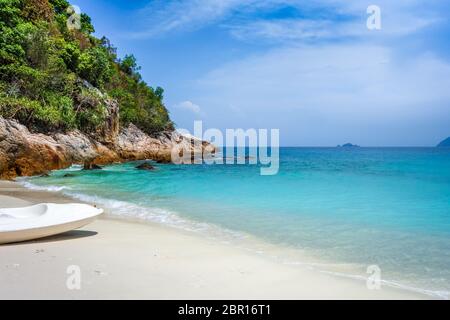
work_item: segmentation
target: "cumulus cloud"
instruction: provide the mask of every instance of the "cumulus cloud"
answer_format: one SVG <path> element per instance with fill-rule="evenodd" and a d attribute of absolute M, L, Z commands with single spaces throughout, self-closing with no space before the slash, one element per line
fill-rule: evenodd
<path fill-rule="evenodd" d="M 190 111 L 178 114 L 189 119 L 206 111 L 212 126 L 274 127 L 283 128 L 282 135 L 291 137 L 289 144 L 329 145 L 332 138 L 337 140 L 330 145 L 351 141 L 351 137 L 360 137 L 369 145 L 431 145 L 436 136 L 448 136 L 448 123 L 450 119 L 450 64 L 443 55 L 437 53 L 437 46 L 429 45 L 426 38 L 432 30 L 438 30 L 447 19 L 445 14 L 450 6 L 446 1 L 432 0 L 425 2 L 418 0 L 393 1 L 389 0 L 377 0 L 375 4 L 381 8 L 382 30 L 372 31 L 366 28 L 367 8 L 373 1 L 349 0 L 174 0 L 170 1 L 153 1 L 141 11 L 143 31 L 135 35 L 142 37 L 169 37 L 171 33 L 193 32 L 208 26 L 215 27 L 204 31 L 211 35 L 222 35 L 226 30 L 233 40 L 253 42 L 259 45 L 249 49 L 245 45 L 242 56 L 238 52 L 221 65 L 216 60 L 197 69 L 204 75 L 194 74 L 183 88 L 202 108 L 190 101 L 184 101 L 174 106 L 179 110 Z M 225 39 L 224 50 L 235 50 L 236 42 Z M 413 130 L 416 141 L 411 140 Z M 199 32 L 198 38 L 205 34 Z"/>
<path fill-rule="evenodd" d="M 450 85 L 450 65 L 429 54 L 405 60 L 395 58 L 390 47 L 363 44 L 356 45 L 343 45 L 303 46 L 274 50 L 266 54 L 227 64 L 208 73 L 201 81 L 202 85 L 209 90 L 214 90 L 214 94 L 224 92 L 216 97 L 223 99 L 224 94 L 229 98 L 223 101 L 231 104 L 245 101 L 247 105 L 257 105 L 261 108 L 272 108 L 275 103 L 286 107 L 299 108 L 311 107 L 331 110 L 336 108 L 340 111 L 350 108 L 367 108 L 372 105 L 378 112 L 392 111 L 415 104 L 421 104 L 425 110 L 432 102 L 443 101 L 450 101 L 450 93 L 447 89 Z"/>
<path fill-rule="evenodd" d="M 251 120 L 264 127 L 294 128 L 298 134 L 297 139 L 322 145 L 329 141 L 329 136 L 322 138 L 324 125 L 328 135 L 345 140 L 347 136 L 361 136 L 363 131 L 379 133 L 363 139 L 377 145 L 408 145 L 407 136 L 411 134 L 411 127 L 421 128 L 423 132 L 424 144 L 430 143 L 430 138 L 438 129 L 437 123 L 450 120 L 450 64 L 430 54 L 425 54 L 415 57 L 397 57 L 389 47 L 369 44 L 329 44 L 321 46 L 306 46 L 278 49 L 262 55 L 227 64 L 208 73 L 200 82 L 200 88 L 208 97 L 208 106 L 217 110 L 223 109 L 230 105 L 239 105 L 242 111 L 252 116 Z M 401 132 L 401 126 L 407 126 L 408 130 Z M 308 132 L 306 136 L 301 136 L 300 132 Z"/>
<path fill-rule="evenodd" d="M 201 113 L 201 109 L 199 105 L 195 104 L 192 102 L 187 100 L 179 103 L 175 105 L 175 108 L 191 112 L 196 114 L 200 114 Z"/>

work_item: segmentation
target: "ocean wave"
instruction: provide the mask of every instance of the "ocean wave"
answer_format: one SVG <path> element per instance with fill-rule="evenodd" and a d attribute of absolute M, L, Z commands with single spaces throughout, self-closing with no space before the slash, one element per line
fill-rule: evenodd
<path fill-rule="evenodd" d="M 59 192 L 71 198 L 100 206 L 104 209 L 106 209 L 106 213 L 114 217 L 135 220 L 147 221 L 178 228 L 188 231 L 200 233 L 211 237 L 215 239 L 219 239 L 224 241 L 241 240 L 248 237 L 248 235 L 227 229 L 208 223 L 195 221 L 183 218 L 176 212 L 158 207 L 142 206 L 127 201 L 117 200 L 95 195 L 90 195 L 80 192 L 76 192 L 71 188 L 67 186 L 44 185 L 38 185 L 28 181 L 29 177 L 16 180 L 19 184 L 28 189 L 40 191 Z"/>
<path fill-rule="evenodd" d="M 18 180 L 18 183 L 24 187 L 28 189 L 40 191 L 59 192 L 66 190 L 70 190 L 71 188 L 67 186 L 59 186 L 53 185 L 43 186 L 37 185 L 27 181 L 22 180 Z"/>
<path fill-rule="evenodd" d="M 78 164 L 74 164 L 72 165 L 68 168 L 64 169 L 64 171 L 78 171 L 82 169 L 83 167 L 83 166 Z"/>
<path fill-rule="evenodd" d="M 135 220 L 146 221 L 173 227 L 192 232 L 201 233 L 212 238 L 221 240 L 226 242 L 245 238 L 248 236 L 242 233 L 225 229 L 209 223 L 195 221 L 183 218 L 176 212 L 162 208 L 146 206 L 141 206 L 130 202 L 102 197 L 103 196 L 89 195 L 83 193 L 70 191 L 64 191 L 63 194 L 75 199 L 85 202 L 95 204 L 107 210 L 105 212 L 113 217 Z"/>
<path fill-rule="evenodd" d="M 434 290 L 424 289 L 402 284 L 400 282 L 393 280 L 387 280 L 381 279 L 379 284 L 394 288 L 395 288 L 407 291 L 414 292 L 429 296 L 437 299 L 448 300 L 450 299 L 450 291 Z M 354 280 L 367 281 L 367 277 L 360 275 L 348 274 L 339 272 L 335 272 L 324 270 L 319 270 L 320 272 L 328 274 L 335 276 L 354 279 Z"/>

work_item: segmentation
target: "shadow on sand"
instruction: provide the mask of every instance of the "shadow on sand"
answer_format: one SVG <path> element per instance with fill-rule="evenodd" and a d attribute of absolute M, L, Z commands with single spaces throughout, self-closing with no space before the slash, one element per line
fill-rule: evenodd
<path fill-rule="evenodd" d="M 43 238 L 27 241 L 15 243 L 4 244 L 4 246 L 12 246 L 32 244 L 41 243 L 45 243 L 62 241 L 73 240 L 97 235 L 98 233 L 94 231 L 80 230 L 72 230 L 67 232 Z"/>

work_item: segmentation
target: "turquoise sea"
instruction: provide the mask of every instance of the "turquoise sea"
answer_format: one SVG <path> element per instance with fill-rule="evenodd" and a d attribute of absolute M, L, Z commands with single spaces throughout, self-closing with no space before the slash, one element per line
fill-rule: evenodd
<path fill-rule="evenodd" d="M 425 292 L 436 297 L 449 298 L 450 286 L 450 149 L 426 148 L 280 148 L 280 172 L 273 176 L 261 176 L 257 165 L 156 165 L 156 171 L 141 171 L 134 168 L 139 162 L 106 166 L 102 171 L 82 171 L 79 167 L 53 172 L 50 177 L 37 177 L 24 180 L 26 186 L 63 192 L 81 199 L 97 202 L 117 215 L 158 222 L 242 243 L 249 239 L 258 239 L 280 250 L 280 256 L 284 249 L 301 252 L 298 259 L 291 255 L 283 261 L 287 263 L 311 264 L 315 268 L 345 276 L 367 277 L 366 268 L 370 265 L 379 265 L 384 283 Z"/>

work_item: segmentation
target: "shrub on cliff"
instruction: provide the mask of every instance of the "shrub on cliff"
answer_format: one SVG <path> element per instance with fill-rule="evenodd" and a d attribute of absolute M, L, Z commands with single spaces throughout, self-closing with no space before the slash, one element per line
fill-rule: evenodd
<path fill-rule="evenodd" d="M 160 87 L 153 89 L 142 80 L 136 60 L 131 54 L 121 59 L 117 58 L 116 50 L 105 37 L 99 39 L 93 36 L 94 29 L 90 17 L 85 14 L 80 15 L 80 29 L 68 29 L 67 22 L 73 13 L 68 2 L 64 0 L 0 0 L 0 116 L 16 119 L 33 130 L 44 132 L 55 130 L 66 130 L 76 128 L 88 133 L 97 132 L 105 122 L 108 97 L 116 99 L 120 107 L 121 125 L 133 123 L 146 132 L 152 134 L 168 129 L 174 128 L 163 102 L 163 91 Z M 100 94 L 91 88 L 89 84 L 99 89 Z"/>

